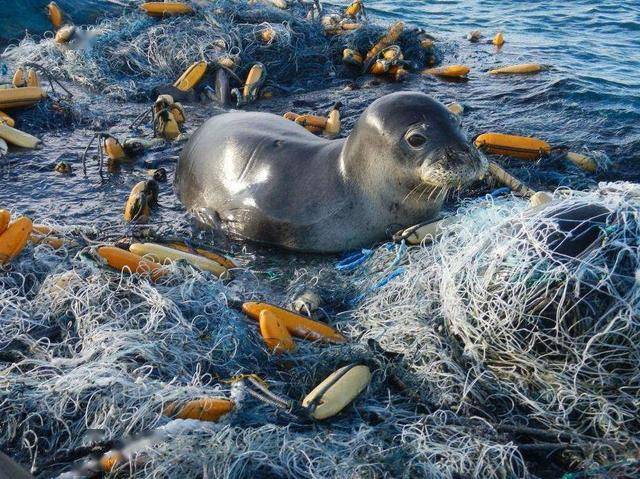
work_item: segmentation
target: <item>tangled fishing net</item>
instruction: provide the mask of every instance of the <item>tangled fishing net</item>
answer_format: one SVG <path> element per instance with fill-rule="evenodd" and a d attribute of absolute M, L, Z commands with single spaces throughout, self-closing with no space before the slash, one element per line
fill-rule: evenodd
<path fill-rule="evenodd" d="M 279 294 L 260 269 L 239 270 L 228 283 L 181 263 L 172 264 L 168 275 L 155 284 L 142 276 L 120 274 L 96 262 L 91 250 L 108 228 L 55 226 L 66 245 L 56 250 L 46 244 L 32 245 L 0 273 L 0 410 L 4 426 L 0 434 L 0 448 L 47 477 L 73 477 L 75 451 L 96 443 L 126 450 L 127 462 L 121 467 L 136 477 L 246 477 L 250 475 L 289 477 L 344 477 L 412 474 L 448 478 L 477 473 L 485 477 L 524 476 L 526 468 L 514 445 L 478 418 L 461 420 L 452 412 L 417 413 L 410 397 L 392 396 L 388 382 L 392 370 L 382 354 L 357 341 L 337 346 L 300 341 L 296 351 L 279 358 L 268 353 L 255 324 L 232 306 L 240 300 L 270 299 L 280 302 L 309 278 L 325 278 L 329 271 L 325 262 L 279 279 Z M 335 369 L 353 362 L 369 365 L 374 372 L 373 382 L 354 408 L 323 424 L 250 395 L 242 378 L 257 374 L 273 393 L 296 403 Z M 216 423 L 173 419 L 162 414 L 168 403 L 203 397 L 230 398 L 236 403 L 232 412 Z"/>
<path fill-rule="evenodd" d="M 306 19 L 307 9 L 296 2 L 287 10 L 280 10 L 265 3 L 255 3 L 242 0 L 216 0 L 196 7 L 196 14 L 162 19 L 152 19 L 138 11 L 127 11 L 118 18 L 104 20 L 96 26 L 85 27 L 69 45 L 58 45 L 51 36 L 41 40 L 27 35 L 18 45 L 9 46 L 3 54 L 4 58 L 15 63 L 34 62 L 42 65 L 55 76 L 66 79 L 112 98 L 123 99 L 147 99 L 155 86 L 173 83 L 192 63 L 203 60 L 213 64 L 223 58 L 233 58 L 239 66 L 235 72 L 243 79 L 253 63 L 259 62 L 265 65 L 268 74 L 267 85 L 287 92 L 306 91 L 324 87 L 339 75 L 345 75 L 341 51 L 346 47 L 360 47 L 365 53 L 385 31 L 384 27 L 371 24 L 353 32 L 334 36 L 326 35 L 320 22 Z M 425 55 L 420 48 L 416 30 L 407 30 L 400 39 L 407 58 L 421 65 Z M 265 36 L 266 30 L 274 34 Z"/>
<path fill-rule="evenodd" d="M 366 263 L 360 289 L 367 294 L 352 317 L 345 324 L 352 334 L 376 340 L 387 350 L 398 354 L 405 366 L 407 383 L 429 404 L 500 421 L 504 424 L 541 427 L 558 435 L 567 434 L 582 444 L 574 460 L 583 463 L 635 457 L 639 440 L 638 408 L 640 396 L 640 280 L 640 188 L 630 183 L 603 184 L 591 193 L 558 191 L 559 205 L 533 210 L 527 202 L 515 199 L 474 201 L 458 211 L 460 221 L 447 227 L 442 237 L 431 248 L 380 248 Z M 595 219 L 585 223 L 560 219 L 565 212 L 588 211 Z"/>

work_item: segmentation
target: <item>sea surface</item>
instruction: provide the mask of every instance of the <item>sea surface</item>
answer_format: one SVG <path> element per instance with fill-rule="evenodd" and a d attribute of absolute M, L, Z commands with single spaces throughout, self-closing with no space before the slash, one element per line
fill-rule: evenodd
<path fill-rule="evenodd" d="M 535 163 L 504 159 L 503 166 L 536 189 L 553 189 L 560 186 L 585 189 L 602 180 L 640 181 L 640 3 L 634 0 L 616 1 L 610 0 L 561 2 L 545 0 L 509 0 L 501 2 L 477 0 L 424 1 L 420 0 L 366 0 L 369 18 L 384 25 L 400 19 L 412 26 L 421 27 L 437 39 L 438 57 L 443 64 L 462 63 L 472 68 L 468 82 L 448 82 L 415 74 L 403 83 L 345 92 L 336 85 L 319 85 L 292 95 L 259 102 L 248 107 L 281 114 L 295 108 L 323 112 L 337 99 L 345 103 L 345 135 L 363 109 L 377 96 L 400 89 L 422 90 L 445 102 L 457 101 L 465 107 L 463 124 L 470 138 L 487 130 L 534 136 L 595 156 L 607 166 L 594 175 L 585 173 L 556 155 Z M 139 166 L 106 178 L 97 177 L 93 162 L 87 178 L 80 174 L 79 157 L 94 133 L 102 128 L 125 136 L 129 120 L 147 106 L 139 102 L 109 102 L 109 116 L 97 112 L 106 110 L 101 92 L 71 83 L 84 111 L 83 124 L 37 132 L 46 145 L 42 150 L 12 153 L 10 168 L 3 169 L 0 203 L 30 214 L 43 215 L 61 222 L 88 223 L 120 217 L 121 204 L 131 186 L 146 174 Z M 3 48 L 20 40 L 27 31 L 37 39 L 52 37 L 44 11 L 46 0 L 5 0 L 0 23 L 0 44 Z M 138 15 L 134 3 L 111 0 L 59 0 L 60 5 L 76 24 L 91 24 L 103 19 Z M 491 77 L 486 70 L 502 65 L 537 61 L 550 67 L 538 75 Z M 174 198 L 169 183 L 163 186 L 165 202 L 161 220 L 184 219 L 184 212 Z M 188 106 L 190 133 L 211 114 L 220 113 L 215 107 L 196 103 Z M 151 163 L 168 166 L 170 182 L 180 145 L 151 154 Z M 53 165 L 62 158 L 72 163 L 78 175 L 66 178 L 53 172 Z M 499 50 L 487 42 L 498 30 L 503 32 L 507 43 Z M 481 30 L 484 36 L 480 43 L 471 43 L 464 38 L 470 30 Z M 13 63 L 0 58 L 8 69 L 0 81 L 9 81 Z M 344 7 L 348 2 L 324 2 L 325 8 Z"/>

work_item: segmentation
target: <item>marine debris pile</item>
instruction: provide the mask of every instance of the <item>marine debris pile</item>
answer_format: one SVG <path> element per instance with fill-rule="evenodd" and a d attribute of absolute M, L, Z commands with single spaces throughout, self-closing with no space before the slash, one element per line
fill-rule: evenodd
<path fill-rule="evenodd" d="M 526 427 L 543 428 L 552 443 L 538 446 L 542 453 L 562 452 L 565 458 L 585 469 L 598 464 L 637 459 L 638 427 L 640 304 L 638 274 L 640 263 L 639 247 L 640 190 L 636 184 L 604 183 L 591 193 L 557 190 L 554 201 L 535 208 L 523 200 L 489 198 L 468 203 L 443 227 L 432 247 L 413 247 L 400 254 L 401 247 L 377 249 L 357 273 L 364 298 L 344 326 L 349 336 L 376 339 L 384 349 L 398 355 L 398 361 L 405 365 L 407 387 L 430 406 L 476 415 L 501 424 L 502 430 L 522 428 L 522 437 L 527 435 Z"/>
<path fill-rule="evenodd" d="M 167 180 L 167 169 L 145 165 L 147 180 L 136 179 L 120 220 L 92 226 L 56 223 L 4 204 L 0 219 L 0 449 L 42 477 L 87 477 L 104 473 L 137 477 L 377 477 L 490 478 L 551 476 L 567 469 L 638 475 L 638 399 L 640 395 L 639 248 L 640 188 L 631 184 L 607 183 L 588 193 L 565 190 L 535 193 L 492 162 L 491 174 L 527 200 L 511 196 L 470 201 L 444 222 L 404 231 L 394 242 L 334 258 L 272 266 L 246 248 L 230 253 L 157 220 L 159 185 Z M 226 105 L 233 90 L 238 107 L 269 96 L 344 85 L 367 73 L 387 82 L 401 81 L 410 72 L 459 81 L 470 73 L 465 65 L 436 65 L 440 59 L 432 36 L 399 22 L 382 27 L 371 22 L 361 1 L 322 10 L 319 2 L 244 1 L 216 0 L 209 2 L 141 2 L 125 14 L 89 27 L 72 26 L 52 5 L 49 10 L 56 32 L 39 39 L 28 36 L 3 55 L 16 67 L 17 83 L 0 90 L 11 109 L 34 88 L 33 108 L 20 113 L 17 120 L 43 130 L 77 117 L 85 99 L 42 90 L 28 72 L 65 81 L 110 99 L 156 101 L 133 122 L 150 121 L 154 138 L 118 138 L 97 123 L 85 140 L 84 167 L 95 144 L 102 179 L 104 159 L 108 170 L 187 137 L 185 103 L 204 99 Z M 541 140 L 489 132 L 476 138 L 475 145 L 487 152 L 536 160 L 558 150 L 591 173 L 602 164 Z M 335 103 L 325 116 L 289 111 L 284 117 L 330 138 L 341 134 L 341 103 Z M 12 118 L 3 114 L 0 129 L 12 145 L 38 146 L 39 139 L 8 129 Z M 507 67 L 487 75 L 534 73 L 544 69 L 538 64 Z M 60 160 L 55 170 L 69 176 L 71 164 Z M 117 103 L 103 102 L 96 108 L 114 113 Z M 500 32 L 490 42 L 497 47 L 506 41 Z M 585 211 L 589 221 L 576 221 L 576 211 Z M 451 114 L 462 115 L 464 108 L 453 103 Z M 9 148 L 0 140 L 0 157 Z"/>
<path fill-rule="evenodd" d="M 175 477 L 198 476 L 204 469 L 218 477 L 245 477 L 250 474 L 321 477 L 352 477 L 357 474 L 399 474 L 403 471 L 445 477 L 482 471 L 484 477 L 501 477 L 501 470 L 520 477 L 525 470 L 515 446 L 478 420 L 458 418 L 454 412 L 417 413 L 412 398 L 396 394 L 385 354 L 355 340 L 337 335 L 327 342 L 322 335 L 295 340 L 295 349 L 273 353 L 257 322 L 251 318 L 252 300 L 269 297 L 269 288 L 259 282 L 249 268 L 230 269 L 232 279 L 225 280 L 183 261 L 168 264 L 162 276 L 149 275 L 143 266 L 133 275 L 133 267 L 110 268 L 101 258 L 111 259 L 95 236 L 105 235 L 98 229 L 35 225 L 36 230 L 61 241 L 26 245 L 0 276 L 1 290 L 3 372 L 0 381 L 0 411 L 5 422 L 0 447 L 48 477 L 63 471 L 131 471 L 140 477 L 166 474 Z M 373 374 L 370 385 L 367 372 L 355 393 L 357 408 L 347 407 L 337 416 L 317 421 L 313 407 L 302 408 L 302 399 L 334 371 L 355 363 Z M 247 315 L 235 307 L 242 299 Z M 318 322 L 321 331 L 332 329 Z"/>
<path fill-rule="evenodd" d="M 213 70 L 221 66 L 244 79 L 251 66 L 257 63 L 264 65 L 268 74 L 267 86 L 279 92 L 307 91 L 327 84 L 339 74 L 344 77 L 349 69 L 342 63 L 343 49 L 349 48 L 367 53 L 385 33 L 384 27 L 371 23 L 357 24 L 357 29 L 327 33 L 327 28 L 320 20 L 306 20 L 307 11 L 314 11 L 313 4 L 294 3 L 285 11 L 268 2 L 251 2 L 227 0 L 216 0 L 194 8 L 193 14 L 160 17 L 151 17 L 142 11 L 136 11 L 84 28 L 74 26 L 74 35 L 62 43 L 53 37 L 43 41 L 29 36 L 5 51 L 5 57 L 17 63 L 26 61 L 40 64 L 55 76 L 67 79 L 110 97 L 120 99 L 148 99 L 152 90 L 160 83 L 172 83 L 195 61 L 207 62 Z M 398 43 L 407 59 L 417 68 L 425 62 L 428 55 L 433 56 L 432 44 L 420 47 L 426 33 L 418 29 L 405 29 L 400 21 L 393 34 L 393 43 Z M 371 57 L 374 61 L 383 48 L 379 48 Z"/>

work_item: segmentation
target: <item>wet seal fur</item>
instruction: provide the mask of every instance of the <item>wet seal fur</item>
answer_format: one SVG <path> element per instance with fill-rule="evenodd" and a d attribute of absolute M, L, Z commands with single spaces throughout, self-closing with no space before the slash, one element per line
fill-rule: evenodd
<path fill-rule="evenodd" d="M 427 95 L 416 92 L 399 92 L 387 95 L 373 102 L 363 113 L 347 139 L 329 140 L 315 136 L 297 124 L 270 113 L 236 112 L 219 115 L 208 120 L 197 130 L 183 150 L 177 167 L 175 186 L 181 202 L 204 223 L 221 229 L 231 236 L 274 245 L 297 251 L 329 253 L 358 248 L 385 239 L 390 229 L 411 225 L 438 215 L 447 191 L 479 178 L 486 171 L 487 163 L 483 155 L 468 143 L 456 119 L 445 106 Z"/>

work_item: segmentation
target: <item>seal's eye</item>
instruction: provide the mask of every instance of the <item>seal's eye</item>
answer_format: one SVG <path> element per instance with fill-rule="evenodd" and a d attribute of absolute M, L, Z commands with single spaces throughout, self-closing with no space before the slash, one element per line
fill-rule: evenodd
<path fill-rule="evenodd" d="M 416 148 L 420 148 L 426 143 L 427 139 L 425 136 L 420 133 L 414 133 L 416 132 L 412 133 L 407 137 L 407 141 L 411 147 Z"/>

